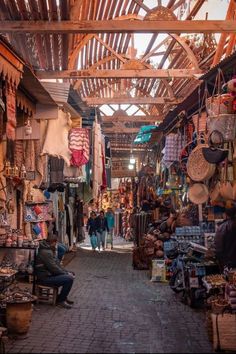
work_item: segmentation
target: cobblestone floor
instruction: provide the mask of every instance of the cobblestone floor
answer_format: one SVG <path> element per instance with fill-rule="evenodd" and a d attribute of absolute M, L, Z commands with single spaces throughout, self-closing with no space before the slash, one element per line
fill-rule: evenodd
<path fill-rule="evenodd" d="M 71 295 L 75 302 L 74 308 L 70 310 L 60 309 L 46 304 L 38 305 L 34 308 L 32 324 L 28 336 L 25 340 L 10 341 L 7 346 L 7 352 L 13 353 L 109 353 L 212 353 L 212 347 L 208 340 L 204 321 L 205 317 L 202 312 L 195 311 L 182 304 L 166 284 L 152 283 L 149 279 L 146 271 L 132 270 L 131 252 L 125 246 L 119 249 L 116 245 L 115 250 L 98 253 L 94 253 L 87 249 L 79 249 L 74 258 L 67 268 L 76 272 L 76 278 Z"/>

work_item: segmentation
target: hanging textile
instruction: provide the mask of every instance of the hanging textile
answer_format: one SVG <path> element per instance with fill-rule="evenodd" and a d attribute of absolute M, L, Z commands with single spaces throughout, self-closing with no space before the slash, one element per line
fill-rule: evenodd
<path fill-rule="evenodd" d="M 48 123 L 45 140 L 42 151 L 42 155 L 47 154 L 60 158 L 64 159 L 68 166 L 70 166 L 71 153 L 68 146 L 68 136 L 71 124 L 71 120 L 69 114 L 59 110 L 58 119 L 52 119 L 48 121 Z"/>
<path fill-rule="evenodd" d="M 23 141 L 21 140 L 16 140 L 15 144 L 14 159 L 14 164 L 18 166 L 19 169 L 23 163 L 24 154 Z"/>
<path fill-rule="evenodd" d="M 70 161 L 72 166 L 76 166 L 79 167 L 87 163 L 89 159 L 89 133 L 88 129 L 82 128 L 72 128 L 69 133 L 69 147 L 72 154 L 71 159 Z"/>
<path fill-rule="evenodd" d="M 109 138 L 106 135 L 105 138 L 105 163 L 106 173 L 107 187 L 110 188 L 111 188 L 111 146 Z"/>
<path fill-rule="evenodd" d="M 64 165 L 64 160 L 56 157 L 51 156 L 49 160 L 50 168 L 50 180 L 51 184 L 63 183 L 64 179 L 63 173 Z"/>
<path fill-rule="evenodd" d="M 106 171 L 105 164 L 105 139 L 103 135 L 102 138 L 102 185 L 102 189 L 106 189 L 107 185 Z"/>
<path fill-rule="evenodd" d="M 168 169 L 175 161 L 179 161 L 180 157 L 180 154 L 182 150 L 185 145 L 185 142 L 182 135 L 180 133 L 176 134 L 172 133 L 166 136 L 163 160 L 163 163 Z"/>
<path fill-rule="evenodd" d="M 70 166 L 66 166 L 68 165 L 64 164 L 64 168 L 63 173 L 64 177 L 64 181 L 69 182 L 75 183 L 80 181 L 80 178 L 83 177 L 82 167 Z"/>
<path fill-rule="evenodd" d="M 93 127 L 93 197 L 95 200 L 99 197 L 100 188 L 102 185 L 103 179 L 102 181 L 103 171 L 102 150 L 102 142 L 101 127 L 99 123 L 94 122 Z"/>
<path fill-rule="evenodd" d="M 36 159 L 36 168 L 38 173 L 39 173 L 41 177 L 41 179 L 44 174 L 44 168 L 42 156 L 40 156 L 41 152 L 41 145 L 40 140 L 34 140 L 35 157 Z"/>
<path fill-rule="evenodd" d="M 24 141 L 24 143 L 25 148 L 24 151 L 25 151 L 24 160 L 24 164 L 27 172 L 28 171 L 35 171 L 36 166 L 35 165 L 35 150 L 34 141 L 32 140 L 31 140 Z"/>

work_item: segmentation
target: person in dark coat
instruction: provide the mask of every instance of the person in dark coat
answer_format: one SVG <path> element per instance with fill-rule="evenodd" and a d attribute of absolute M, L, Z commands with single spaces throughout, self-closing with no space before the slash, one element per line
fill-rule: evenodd
<path fill-rule="evenodd" d="M 222 269 L 222 271 L 225 266 L 229 268 L 236 268 L 236 207 L 226 209 L 225 214 L 226 214 L 226 218 L 217 229 L 215 237 L 215 250 L 216 256 Z"/>
<path fill-rule="evenodd" d="M 50 234 L 46 240 L 40 241 L 38 253 L 36 258 L 35 267 L 35 271 L 37 278 L 37 282 L 42 285 L 49 286 L 62 287 L 61 291 L 57 299 L 57 305 L 66 309 L 70 309 L 73 301 L 69 300 L 68 296 L 73 284 L 74 278 L 74 273 L 68 271 L 62 267 L 59 260 L 55 254 L 57 242 L 57 235 Z"/>
<path fill-rule="evenodd" d="M 89 236 L 90 236 L 90 240 L 93 251 L 95 251 L 97 246 L 97 226 L 96 213 L 93 211 L 92 211 L 89 218 L 87 224 L 87 228 L 86 226 Z"/>
<path fill-rule="evenodd" d="M 100 252 L 100 244 L 102 243 L 103 250 L 105 250 L 105 247 L 106 233 L 109 232 L 108 224 L 107 219 L 103 210 L 101 210 L 99 215 L 96 219 L 97 235 L 98 249 Z"/>

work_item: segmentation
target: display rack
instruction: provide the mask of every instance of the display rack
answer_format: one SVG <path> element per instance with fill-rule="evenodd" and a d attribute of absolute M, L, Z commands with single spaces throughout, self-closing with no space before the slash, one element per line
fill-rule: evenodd
<path fill-rule="evenodd" d="M 33 269 L 34 269 L 36 258 L 38 248 L 36 247 L 27 247 L 21 246 L 23 247 L 15 246 L 11 247 L 5 246 L 0 246 L 0 249 L 10 249 L 27 250 L 34 251 L 33 265 Z M 35 270 L 33 273 L 33 284 L 32 293 L 35 294 L 35 289 L 36 281 Z"/>

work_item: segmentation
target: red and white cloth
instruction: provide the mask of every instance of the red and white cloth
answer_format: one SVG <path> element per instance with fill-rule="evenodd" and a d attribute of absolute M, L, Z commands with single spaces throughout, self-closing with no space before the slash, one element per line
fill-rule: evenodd
<path fill-rule="evenodd" d="M 70 162 L 72 166 L 76 166 L 79 167 L 86 164 L 89 160 L 89 130 L 84 128 L 72 128 L 69 133 L 69 148 L 72 154 Z"/>

